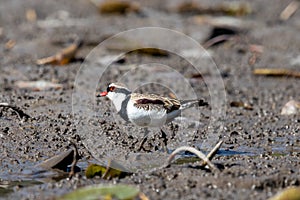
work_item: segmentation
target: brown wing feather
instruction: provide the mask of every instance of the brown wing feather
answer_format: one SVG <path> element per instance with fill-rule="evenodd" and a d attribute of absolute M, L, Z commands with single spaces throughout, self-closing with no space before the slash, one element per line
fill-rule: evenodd
<path fill-rule="evenodd" d="M 181 105 L 179 100 L 165 97 L 161 97 L 157 95 L 153 94 L 146 95 L 134 93 L 132 94 L 131 95 L 131 99 L 135 101 L 136 103 L 134 104 L 138 107 L 146 109 L 155 108 L 160 108 L 162 107 L 166 109 L 167 113 L 174 111 L 179 109 Z"/>

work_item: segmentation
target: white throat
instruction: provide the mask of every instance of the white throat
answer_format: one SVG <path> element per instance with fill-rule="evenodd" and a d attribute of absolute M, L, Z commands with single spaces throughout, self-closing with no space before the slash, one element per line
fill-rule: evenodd
<path fill-rule="evenodd" d="M 108 93 L 107 97 L 112 101 L 117 111 L 117 112 L 121 111 L 122 107 L 122 103 L 124 102 L 128 95 L 124 93 Z"/>

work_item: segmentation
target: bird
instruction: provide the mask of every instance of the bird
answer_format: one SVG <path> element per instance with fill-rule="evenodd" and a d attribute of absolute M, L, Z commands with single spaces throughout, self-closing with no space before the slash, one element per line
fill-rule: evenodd
<path fill-rule="evenodd" d="M 97 97 L 107 97 L 111 100 L 115 107 L 118 114 L 127 122 L 129 122 L 139 127 L 155 127 L 162 128 L 166 124 L 172 122 L 176 117 L 180 116 L 182 111 L 196 105 L 199 106 L 206 106 L 209 104 L 202 99 L 186 100 L 179 100 L 175 98 L 171 98 L 162 96 L 155 94 L 147 94 L 135 93 L 130 90 L 127 86 L 121 83 L 111 83 L 107 86 L 106 90 L 97 95 Z M 161 128 L 161 130 L 164 145 L 166 148 L 167 142 L 166 135 Z M 145 134 L 143 140 L 139 146 L 139 151 L 143 145 L 147 138 Z"/>
<path fill-rule="evenodd" d="M 196 105 L 199 106 L 206 106 L 209 104 L 202 99 L 186 100 L 179 100 L 175 98 L 171 98 L 158 95 L 154 94 L 148 94 L 134 93 L 123 84 L 121 83 L 110 83 L 107 87 L 106 91 L 101 92 L 97 97 L 107 97 L 111 100 L 115 107 L 118 113 L 126 122 L 130 122 L 135 125 L 141 127 L 161 127 L 166 124 L 173 121 L 176 117 L 180 116 L 182 111 Z"/>

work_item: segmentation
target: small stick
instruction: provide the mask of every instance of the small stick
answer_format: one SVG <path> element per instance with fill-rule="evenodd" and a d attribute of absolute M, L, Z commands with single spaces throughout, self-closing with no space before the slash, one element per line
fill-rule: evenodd
<path fill-rule="evenodd" d="M 174 159 L 175 155 L 182 151 L 188 151 L 194 154 L 204 161 L 204 163 L 205 163 L 212 169 L 216 171 L 219 171 L 219 169 L 212 163 L 210 161 L 202 152 L 192 147 L 187 146 L 184 146 L 177 148 L 170 156 L 167 161 L 167 166 L 170 165 L 171 161 Z"/>
<path fill-rule="evenodd" d="M 138 195 L 141 200 L 149 200 L 149 199 L 144 193 L 140 192 L 139 191 L 139 195 Z"/>
<path fill-rule="evenodd" d="M 221 146 L 223 142 L 224 141 L 221 141 L 216 144 L 216 145 L 209 153 L 206 157 L 208 160 L 212 160 L 213 156 L 214 157 Z M 207 163 L 204 161 L 202 164 L 202 166 L 205 166 Z"/>
<path fill-rule="evenodd" d="M 77 147 L 75 143 L 71 142 L 72 146 L 73 144 L 74 150 L 73 157 L 73 161 L 71 165 L 71 170 L 69 174 L 69 178 L 73 177 L 75 174 L 75 168 L 78 161 L 79 155 Z"/>
<path fill-rule="evenodd" d="M 220 35 L 209 40 L 203 44 L 203 47 L 206 49 L 210 47 L 219 42 L 226 41 L 231 39 L 235 37 L 233 35 L 229 35 L 223 34 L 225 35 Z"/>
<path fill-rule="evenodd" d="M 258 75 L 275 76 L 289 76 L 293 77 L 300 78 L 300 72 L 287 69 L 273 68 L 274 69 L 262 68 L 257 68 L 259 69 L 255 69 L 253 72 L 254 75 Z"/>
<path fill-rule="evenodd" d="M 282 11 L 280 15 L 280 19 L 284 21 L 288 20 L 297 10 L 299 7 L 299 2 L 295 1 L 291 1 L 293 2 L 290 2 L 286 8 Z"/>
<path fill-rule="evenodd" d="M 108 175 L 111 168 L 111 160 L 108 160 L 108 162 L 105 173 L 103 174 L 101 178 L 104 179 L 106 179 L 104 178 Z"/>

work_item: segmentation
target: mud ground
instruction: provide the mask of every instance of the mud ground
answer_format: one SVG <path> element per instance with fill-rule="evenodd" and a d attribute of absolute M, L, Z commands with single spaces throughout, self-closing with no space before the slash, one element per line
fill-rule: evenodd
<path fill-rule="evenodd" d="M 76 143 L 82 156 L 78 165 L 83 171 L 91 163 L 96 162 L 91 151 L 86 149 L 86 138 L 91 138 L 78 132 L 78 125 L 83 122 L 72 113 L 72 96 L 76 76 L 82 63 L 80 60 L 63 66 L 37 66 L 36 60 L 53 54 L 67 46 L 76 34 L 84 43 L 75 57 L 84 59 L 93 48 L 108 37 L 126 30 L 140 27 L 153 26 L 168 28 L 185 33 L 203 45 L 214 26 L 199 24 L 193 20 L 194 14 L 178 14 L 174 10 L 182 1 L 140 1 L 141 13 L 130 13 L 123 15 L 108 15 L 100 14 L 94 4 L 87 0 L 69 1 L 53 1 L 14 0 L 0 2 L 0 102 L 16 106 L 31 117 L 20 117 L 12 109 L 0 107 L 0 199 L 53 199 L 82 186 L 100 183 L 122 183 L 136 185 L 150 199 L 267 199 L 286 187 L 300 184 L 300 120 L 299 115 L 284 116 L 280 114 L 282 106 L 291 99 L 299 100 L 299 79 L 290 77 L 269 77 L 252 75 L 255 68 L 279 68 L 299 70 L 300 24 L 300 14 L 299 10 L 287 21 L 278 20 L 280 13 L 288 5 L 288 1 L 250 1 L 252 13 L 239 17 L 242 23 L 238 28 L 237 38 L 209 48 L 209 52 L 220 71 L 226 91 L 226 116 L 222 133 L 218 139 L 224 141 L 220 153 L 212 160 L 222 170 L 219 174 L 198 167 L 196 163 L 174 164 L 168 168 L 152 171 L 142 170 L 124 178 L 115 178 L 111 180 L 104 180 L 100 178 L 86 179 L 83 172 L 77 174 L 72 179 L 64 178 L 51 179 L 46 175 L 31 174 L 37 164 L 71 147 L 69 140 Z M 135 63 L 158 63 L 171 66 L 186 78 L 200 96 L 209 102 L 210 96 L 203 78 L 190 76 L 196 73 L 185 60 L 173 54 L 168 56 L 155 56 L 133 53 L 127 55 L 124 61 L 112 64 L 99 81 L 97 90 L 106 89 L 106 84 L 119 79 L 128 67 Z M 99 115 L 90 121 L 89 130 L 96 142 L 103 144 L 99 152 L 109 151 L 114 145 L 125 151 L 134 151 L 137 140 L 114 120 L 110 102 L 105 99 L 97 99 L 97 107 Z M 188 144 L 199 147 L 208 136 L 208 126 L 211 108 L 200 108 L 200 118 L 195 120 L 200 124 L 199 129 L 194 132 Z M 16 87 L 15 82 L 20 81 L 48 80 L 63 84 L 63 88 L 58 90 L 36 91 Z M 145 71 L 134 71 L 135 78 L 141 80 L 149 74 L 165 77 L 162 70 L 150 67 Z M 255 63 L 251 66 L 248 61 L 253 55 L 248 48 L 252 44 L 263 46 L 263 52 L 258 55 Z M 165 126 L 165 131 L 172 135 L 179 132 L 178 127 L 189 127 L 190 120 Z M 140 91 L 170 94 L 167 89 L 156 84 L 140 88 Z M 159 146 L 159 138 L 151 137 L 145 144 L 149 151 L 155 151 Z M 229 106 L 232 101 L 245 102 L 252 106 L 252 110 Z M 36 11 L 36 20 L 25 16 L 30 8 Z M 106 144 L 97 140 L 97 135 L 105 136 L 111 142 Z M 201 5 L 214 6 L 222 2 L 200 1 Z M 16 42 L 12 47 L 6 46 L 9 40 Z M 174 84 L 174 78 L 164 78 Z"/>

